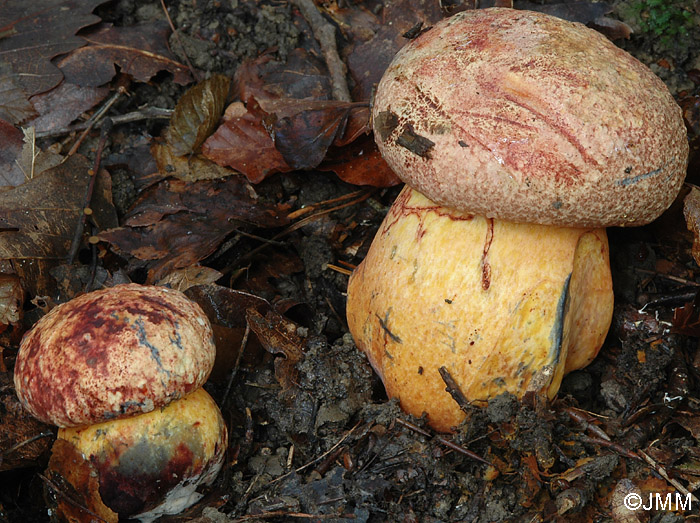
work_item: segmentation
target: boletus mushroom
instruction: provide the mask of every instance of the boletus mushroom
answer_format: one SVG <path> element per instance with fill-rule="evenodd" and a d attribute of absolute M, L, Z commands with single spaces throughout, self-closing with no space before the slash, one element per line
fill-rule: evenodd
<path fill-rule="evenodd" d="M 28 411 L 42 421 L 59 426 L 59 439 L 71 442 L 97 472 L 101 500 L 116 518 L 133 518 L 150 521 L 161 515 L 177 513 L 198 500 L 197 485 L 211 483 L 220 467 L 227 444 L 227 430 L 216 404 L 202 388 L 213 367 L 215 352 L 212 329 L 206 316 L 199 306 L 177 291 L 161 287 L 127 284 L 89 293 L 57 306 L 37 322 L 22 340 L 15 365 L 14 379 L 17 396 Z M 62 471 L 62 464 L 52 459 L 54 470 Z"/>
<path fill-rule="evenodd" d="M 388 213 L 364 260 L 349 279 L 347 313 L 349 328 L 357 344 L 383 380 L 389 396 L 398 398 L 405 411 L 417 416 L 426 413 L 431 427 L 449 432 L 465 418 L 451 391 L 470 401 L 486 400 L 504 391 L 521 397 L 528 391 L 554 397 L 565 373 L 589 364 L 601 348 L 612 318 L 613 296 L 605 227 L 641 225 L 653 221 L 672 203 L 683 182 L 689 149 L 681 112 L 664 84 L 645 66 L 590 28 L 540 13 L 494 8 L 462 12 L 438 23 L 399 51 L 378 85 L 373 107 L 374 137 L 385 160 L 407 185 Z"/>

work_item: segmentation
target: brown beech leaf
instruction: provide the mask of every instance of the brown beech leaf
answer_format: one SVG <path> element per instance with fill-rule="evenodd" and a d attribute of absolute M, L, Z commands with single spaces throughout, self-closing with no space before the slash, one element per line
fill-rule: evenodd
<path fill-rule="evenodd" d="M 108 242 L 119 252 L 129 254 L 137 259 L 149 261 L 148 283 L 161 279 L 170 271 L 190 266 L 212 254 L 224 238 L 243 223 L 253 224 L 262 227 L 275 227 L 287 224 L 286 209 L 263 204 L 251 195 L 251 187 L 239 176 L 232 176 L 224 179 L 200 181 L 191 183 L 168 179 L 151 187 L 143 193 L 124 221 L 124 226 L 102 232 L 98 237 Z"/>
<path fill-rule="evenodd" d="M 289 104 L 285 107 L 285 111 L 291 114 L 277 118 L 274 127 L 276 146 L 289 166 L 296 170 L 310 169 L 318 166 L 325 156 L 329 146 L 339 137 L 343 135 L 350 111 L 354 106 L 350 103 L 335 101 L 327 101 L 299 102 L 288 100 Z"/>
<path fill-rule="evenodd" d="M 183 292 L 194 286 L 201 285 L 212 284 L 222 277 L 222 273 L 214 269 L 197 264 L 182 269 L 178 269 L 171 272 L 165 277 L 157 282 L 156 285 L 166 286 L 177 290 Z"/>
<path fill-rule="evenodd" d="M 72 52 L 57 62 L 67 81 L 82 86 L 97 87 L 110 81 L 116 73 L 115 65 L 119 66 L 122 73 L 127 74 L 141 82 L 147 82 L 160 71 L 165 70 L 173 74 L 175 82 L 182 85 L 189 83 L 191 78 L 188 68 L 179 62 L 175 56 L 168 50 L 167 39 L 170 29 L 165 21 L 159 21 L 148 24 L 125 27 L 113 27 L 107 23 L 83 32 L 81 36 L 88 45 Z"/>
<path fill-rule="evenodd" d="M 383 10 L 381 23 L 372 38 L 355 44 L 348 52 L 347 59 L 348 69 L 355 82 L 355 87 L 352 93 L 353 99 L 368 101 L 375 86 L 379 81 L 386 68 L 399 49 L 409 41 L 403 34 L 420 24 L 425 30 L 444 17 L 440 7 L 441 3 L 428 0 L 397 0 L 387 4 Z"/>
<path fill-rule="evenodd" d="M 21 154 L 23 143 L 23 133 L 13 125 L 6 121 L 0 119 L 0 143 L 2 143 L 2 147 L 0 147 L 0 191 L 5 189 L 23 184 L 26 180 L 25 174 L 17 161 Z"/>
<path fill-rule="evenodd" d="M 348 145 L 338 148 L 332 148 L 324 161 L 318 168 L 324 171 L 332 171 L 343 181 L 356 185 L 368 185 L 378 187 L 387 187 L 399 184 L 401 181 L 395 174 L 380 154 L 372 136 L 366 136 L 360 138 Z"/>
<path fill-rule="evenodd" d="M 99 18 L 91 12 L 99 5 L 105 3 L 105 0 L 39 0 L 32 2 L 21 0 L 6 0 L 0 3 L 0 26 L 3 30 L 5 37 L 0 39 L 0 63 L 5 64 L 11 69 L 10 75 L 29 97 L 48 90 L 60 83 L 63 78 L 61 72 L 51 61 L 54 57 L 71 51 L 84 45 L 86 41 L 74 35 L 80 29 L 98 22 Z"/>
<path fill-rule="evenodd" d="M 177 156 L 187 155 L 197 151 L 204 141 L 210 136 L 217 126 L 222 115 L 229 92 L 230 78 L 217 74 L 189 89 L 178 101 L 170 121 L 170 125 L 166 133 L 166 140 L 173 154 Z"/>
<path fill-rule="evenodd" d="M 209 159 L 197 154 L 189 156 L 178 156 L 174 155 L 169 145 L 155 142 L 151 148 L 151 152 L 156 161 L 159 172 L 165 176 L 171 176 L 184 181 L 194 182 L 195 181 L 220 178 L 237 173 L 230 169 L 215 163 Z"/>
<path fill-rule="evenodd" d="M 692 255 L 697 264 L 700 264 L 700 190 L 696 187 L 692 187 L 690 191 L 684 200 L 684 206 L 683 211 L 687 227 L 693 234 Z"/>
<path fill-rule="evenodd" d="M 239 101 L 235 106 L 243 108 L 243 114 L 228 118 L 205 142 L 202 147 L 202 154 L 218 164 L 230 167 L 244 174 L 250 182 L 256 183 L 260 182 L 270 175 L 279 172 L 287 172 L 292 170 L 275 146 L 274 142 L 263 124 L 264 114 L 255 102 L 250 102 L 246 109 Z"/>
<path fill-rule="evenodd" d="M 79 450 L 71 443 L 62 439 L 57 439 L 54 443 L 46 474 L 50 483 L 48 487 L 53 491 L 56 506 L 52 508 L 66 521 L 78 523 L 90 523 L 97 520 L 108 523 L 117 523 L 119 519 L 117 514 L 107 507 L 102 500 L 99 491 L 98 472 L 92 464 L 83 458 Z"/>

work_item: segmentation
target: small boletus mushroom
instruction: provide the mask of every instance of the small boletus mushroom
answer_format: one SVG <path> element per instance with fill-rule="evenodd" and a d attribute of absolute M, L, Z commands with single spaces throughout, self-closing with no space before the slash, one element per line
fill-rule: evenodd
<path fill-rule="evenodd" d="M 25 408 L 41 421 L 61 427 L 89 425 L 113 419 L 151 411 L 200 388 L 206 381 L 212 369 L 216 352 L 210 323 L 201 308 L 178 291 L 162 287 L 127 284 L 85 294 L 54 308 L 37 322 L 22 340 L 15 365 L 14 380 L 17 395 Z"/>
<path fill-rule="evenodd" d="M 17 396 L 25 408 L 40 420 L 61 427 L 58 438 L 73 443 L 84 459 L 96 468 L 102 501 L 115 517 L 127 517 L 150 521 L 163 514 L 175 514 L 197 501 L 196 486 L 211 482 L 220 468 L 227 443 L 227 430 L 216 404 L 202 388 L 214 365 L 215 348 L 211 326 L 202 309 L 180 292 L 162 287 L 127 284 L 85 294 L 56 307 L 38 321 L 22 340 L 15 364 L 14 379 Z M 57 459 L 61 454 L 55 447 L 50 470 L 65 470 Z"/>
<path fill-rule="evenodd" d="M 404 410 L 419 417 L 423 412 L 436 430 L 449 431 L 465 417 L 444 383 L 469 401 L 485 400 L 505 391 L 521 396 L 528 390 L 554 397 L 564 374 L 589 364 L 600 350 L 612 318 L 613 296 L 605 227 L 641 225 L 656 219 L 674 200 L 684 179 L 689 148 L 680 110 L 663 83 L 648 68 L 591 29 L 541 13 L 495 8 L 462 12 L 435 25 L 399 51 L 379 83 L 373 106 L 374 137 L 385 160 L 407 185 L 387 215 L 365 259 L 351 276 L 348 289 L 347 321 L 356 343 L 382 378 L 389 396 L 398 398 Z"/>
<path fill-rule="evenodd" d="M 198 390 L 159 409 L 129 418 L 122 418 L 84 427 L 63 428 L 58 431 L 58 439 L 70 442 L 95 471 L 101 504 L 118 519 L 137 519 L 144 523 L 152 521 L 161 516 L 178 514 L 198 501 L 203 495 L 196 490 L 199 486 L 212 484 L 222 466 L 227 446 L 227 429 L 217 405 L 204 389 Z M 64 468 L 72 464 L 50 462 L 48 470 L 64 474 Z"/>

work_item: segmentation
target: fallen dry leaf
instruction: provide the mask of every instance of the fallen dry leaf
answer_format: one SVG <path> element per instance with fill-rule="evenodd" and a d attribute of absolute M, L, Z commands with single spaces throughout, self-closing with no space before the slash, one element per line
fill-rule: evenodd
<path fill-rule="evenodd" d="M 197 264 L 182 269 L 178 269 L 171 272 L 165 277 L 155 284 L 175 289 L 183 293 L 192 286 L 212 284 L 222 277 L 222 273 L 209 267 L 203 266 Z"/>
<path fill-rule="evenodd" d="M 356 185 L 369 185 L 377 187 L 387 187 L 399 184 L 400 180 L 382 157 L 371 135 L 361 138 L 346 146 L 332 149 L 324 161 L 318 168 L 324 171 L 332 171 L 343 181 Z"/>
<path fill-rule="evenodd" d="M 232 176 L 224 179 L 208 180 L 192 183 L 169 179 L 153 186 L 143 193 L 124 221 L 124 226 L 99 233 L 99 238 L 110 243 L 118 252 L 130 255 L 140 260 L 149 261 L 148 283 L 159 280 L 172 270 L 190 266 L 209 256 L 229 234 L 244 223 L 252 224 L 262 227 L 275 227 L 287 224 L 286 209 L 263 204 L 251 196 L 251 187 L 239 176 Z"/>
<path fill-rule="evenodd" d="M 0 472 L 18 468 L 39 465 L 45 456 L 49 448 L 52 434 L 51 427 L 40 422 L 31 416 L 22 406 L 10 385 L 12 381 L 12 374 L 8 372 L 0 372 Z"/>
<path fill-rule="evenodd" d="M 217 74 L 191 88 L 179 98 L 166 133 L 166 140 L 173 154 L 177 156 L 183 156 L 196 152 L 202 144 L 212 133 L 216 128 L 222 115 L 229 94 L 230 78 Z"/>
<path fill-rule="evenodd" d="M 35 109 L 29 101 L 25 92 L 13 77 L 8 73 L 9 67 L 4 67 L 0 66 L 0 120 L 4 120 L 12 124 L 16 124 L 21 123 L 36 115 Z"/>
<path fill-rule="evenodd" d="M 246 313 L 247 322 L 252 332 L 254 332 L 263 347 L 272 354 L 282 356 L 275 359 L 275 375 L 283 390 L 288 391 L 297 387 L 298 379 L 298 372 L 295 365 L 301 360 L 304 340 L 297 332 L 297 325 L 280 314 L 271 310 L 264 315 L 254 309 L 248 309 Z"/>
<path fill-rule="evenodd" d="M 226 379 L 238 360 L 246 329 L 246 310 L 253 309 L 264 315 L 270 308 L 270 304 L 264 299 L 256 295 L 213 284 L 192 286 L 186 290 L 185 294 L 200 305 L 212 324 L 217 348 L 215 362 L 211 377 L 215 381 L 222 381 Z M 245 346 L 245 352 L 240 359 L 248 364 L 253 364 L 260 352 L 260 345 L 254 335 L 249 337 Z"/>
<path fill-rule="evenodd" d="M 250 102 L 243 116 L 231 118 L 221 125 L 214 134 L 205 141 L 202 148 L 202 154 L 218 164 L 230 167 L 244 174 L 250 182 L 257 183 L 276 172 L 287 172 L 292 170 L 278 150 L 263 123 L 264 114 L 255 102 Z"/>
<path fill-rule="evenodd" d="M 91 12 L 106 0 L 39 0 L 29 3 L 23 0 L 6 0 L 0 4 L 0 28 L 3 28 L 5 37 L 0 39 L 0 63 L 8 65 L 11 71 L 10 75 L 28 96 L 47 91 L 60 83 L 63 78 L 62 72 L 50 61 L 57 56 L 69 52 L 84 45 L 85 41 L 74 34 L 79 30 L 101 20 Z"/>
<path fill-rule="evenodd" d="M 83 86 L 98 87 L 108 82 L 116 75 L 115 65 L 119 66 L 121 73 L 129 75 L 141 82 L 147 82 L 160 71 L 164 70 L 173 74 L 173 78 L 176 83 L 183 85 L 191 82 L 191 75 L 186 66 L 180 63 L 168 49 L 167 38 L 170 30 L 166 22 L 160 21 L 144 25 L 124 27 L 113 27 L 106 23 L 86 31 L 80 34 L 86 46 L 76 50 L 56 62 L 68 82 Z"/>
<path fill-rule="evenodd" d="M 191 182 L 203 180 L 208 180 L 220 178 L 236 174 L 236 172 L 226 167 L 217 164 L 209 159 L 197 154 L 185 156 L 180 156 L 174 155 L 169 145 L 161 143 L 154 143 L 151 149 L 152 156 L 156 160 L 158 171 L 165 177 L 170 176 L 185 181 Z"/>
<path fill-rule="evenodd" d="M 27 122 L 25 126 L 33 126 L 37 132 L 44 132 L 64 128 L 105 98 L 109 91 L 108 87 L 82 87 L 68 82 L 64 82 L 55 88 L 45 93 L 33 96 L 30 100 L 38 114 L 35 118 Z"/>

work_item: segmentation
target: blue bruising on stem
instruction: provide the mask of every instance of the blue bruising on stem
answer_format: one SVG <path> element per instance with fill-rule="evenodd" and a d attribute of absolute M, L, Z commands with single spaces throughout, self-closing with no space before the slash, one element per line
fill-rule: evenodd
<path fill-rule="evenodd" d="M 563 339 L 565 319 L 569 308 L 569 292 L 571 273 L 566 278 L 560 297 L 558 301 L 555 320 L 550 335 L 550 346 L 549 359 L 552 366 L 556 368 L 560 360 Z"/>

